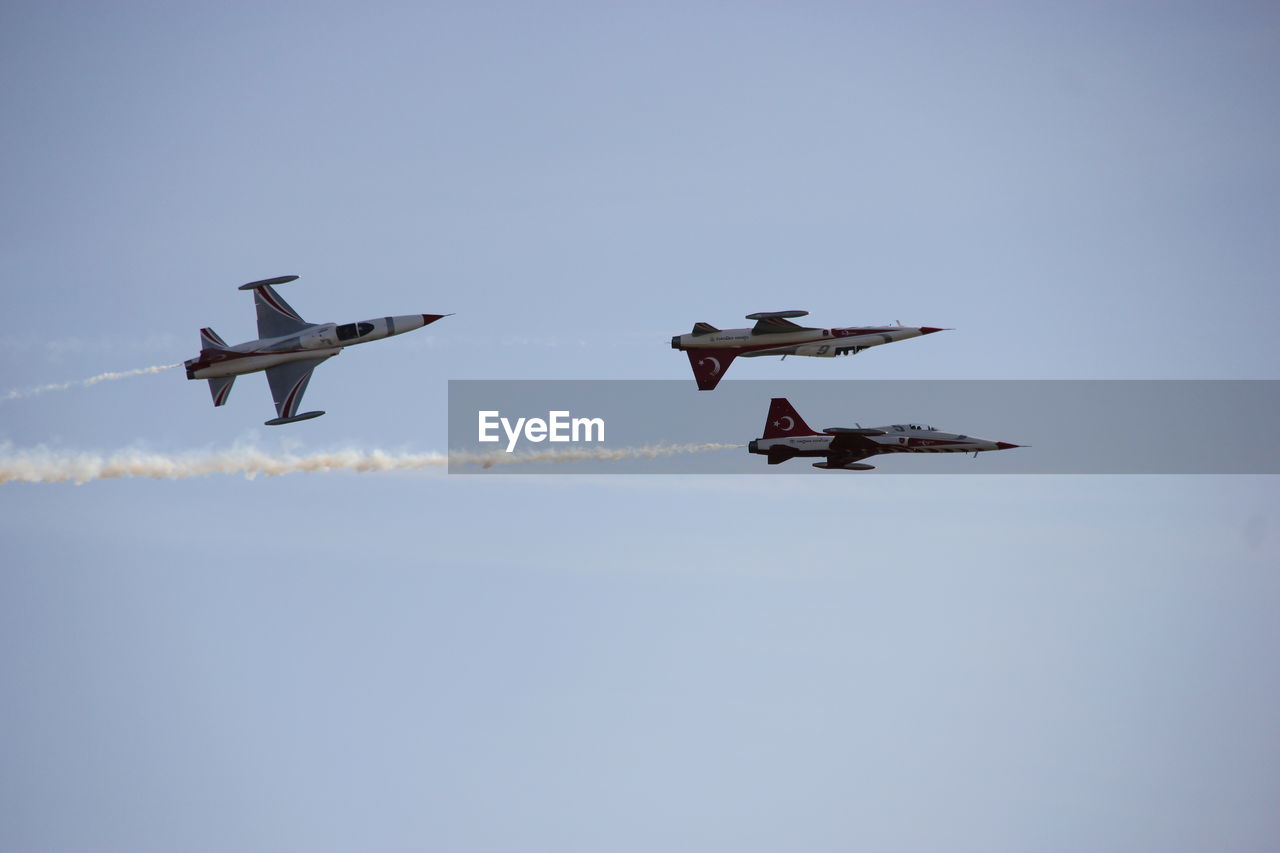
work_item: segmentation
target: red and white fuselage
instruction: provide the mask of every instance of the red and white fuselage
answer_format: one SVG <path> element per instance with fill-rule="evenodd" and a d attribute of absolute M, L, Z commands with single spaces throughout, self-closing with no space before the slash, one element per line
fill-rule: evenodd
<path fill-rule="evenodd" d="M 833 328 L 807 328 L 790 322 L 790 318 L 806 316 L 806 311 L 784 311 L 752 314 L 746 318 L 758 320 L 753 328 L 720 330 L 705 323 L 696 323 L 692 332 L 672 337 L 672 349 L 686 351 L 700 390 L 713 390 L 727 370 L 731 361 L 737 357 L 792 356 L 831 358 L 856 354 L 868 348 L 922 336 L 943 330 L 937 327 L 913 327 L 897 325 Z"/>
<path fill-rule="evenodd" d="M 234 346 L 202 348 L 199 357 L 185 361 L 188 379 L 208 379 L 235 376 L 261 371 L 291 362 L 326 358 L 339 354 L 343 348 L 382 339 L 422 328 L 445 315 L 414 314 L 379 318 L 348 324 L 322 323 L 297 333 L 274 338 L 252 340 Z"/>
<path fill-rule="evenodd" d="M 875 466 L 860 463 L 859 460 L 878 455 L 900 453 L 973 453 L 1017 448 L 1019 445 L 966 435 L 946 432 L 929 425 L 913 423 L 874 427 L 832 427 L 819 432 L 810 428 L 785 398 L 773 398 L 762 438 L 748 442 L 748 453 L 767 456 L 769 464 L 779 464 L 795 457 L 820 457 L 826 460 L 813 466 L 821 469 L 869 470 Z"/>
<path fill-rule="evenodd" d="M 825 329 L 807 329 L 795 332 L 779 332 L 764 338 L 748 329 L 721 330 L 707 335 L 685 334 L 673 338 L 673 348 L 683 350 L 733 349 L 737 357 L 776 356 L 794 355 L 812 357 L 833 357 L 853 354 L 866 348 L 908 339 L 936 332 L 942 329 L 931 327 L 888 326 L 869 326 Z"/>
<path fill-rule="evenodd" d="M 448 315 L 417 314 L 385 317 L 345 324 L 307 322 L 274 290 L 274 286 L 295 281 L 299 276 L 291 275 L 247 283 L 238 289 L 254 292 L 259 339 L 230 346 L 210 328 L 200 329 L 201 350 L 198 356 L 185 362 L 187 379 L 208 380 L 214 406 L 225 405 L 236 376 L 260 371 L 265 372 L 277 411 L 277 417 L 267 421 L 267 425 L 287 424 L 318 417 L 323 411 L 299 413 L 298 409 L 313 370 L 346 347 L 381 339 L 419 329 Z"/>

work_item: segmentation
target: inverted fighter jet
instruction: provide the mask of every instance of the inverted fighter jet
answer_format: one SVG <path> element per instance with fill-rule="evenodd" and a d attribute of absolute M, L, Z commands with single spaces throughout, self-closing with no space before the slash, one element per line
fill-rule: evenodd
<path fill-rule="evenodd" d="M 797 325 L 789 320 L 809 315 L 807 311 L 794 310 L 749 314 L 745 319 L 758 321 L 753 328 L 722 330 L 703 322 L 695 323 L 691 333 L 672 337 L 672 349 L 686 350 L 699 390 L 713 390 L 736 357 L 782 356 L 832 357 L 856 354 L 870 347 L 930 334 L 944 329 L 929 327 L 881 326 L 821 329 Z"/>
<path fill-rule="evenodd" d="M 853 427 L 834 427 L 818 432 L 810 428 L 785 398 L 772 398 L 763 438 L 751 441 L 748 445 L 749 453 L 767 456 L 769 465 L 779 464 L 795 457 L 822 457 L 825 461 L 813 463 L 814 468 L 833 470 L 870 470 L 876 467 L 859 461 L 870 456 L 893 453 L 969 453 L 1016 448 L 1021 445 L 938 431 L 935 427 L 921 424 L 903 424 L 871 428 Z"/>
<path fill-rule="evenodd" d="M 299 276 L 291 275 L 243 284 L 238 289 L 254 291 L 259 339 L 230 346 L 210 328 L 200 329 L 201 350 L 198 357 L 185 362 L 187 379 L 208 379 L 215 407 L 224 405 L 237 375 L 265 371 L 278 415 L 264 424 L 277 426 L 322 416 L 324 411 L 296 413 L 313 370 L 327 359 L 340 353 L 343 348 L 416 330 L 449 315 L 418 314 L 379 318 L 343 325 L 305 322 L 271 286 L 295 281 Z"/>

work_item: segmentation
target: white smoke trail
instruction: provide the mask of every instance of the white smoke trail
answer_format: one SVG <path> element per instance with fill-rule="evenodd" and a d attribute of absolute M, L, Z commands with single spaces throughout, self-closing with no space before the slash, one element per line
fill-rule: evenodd
<path fill-rule="evenodd" d="M 73 380 L 60 383 L 54 383 L 32 388 L 12 390 L 0 396 L 0 402 L 29 397 L 52 391 L 63 390 L 73 387 L 88 387 L 104 381 L 112 381 L 145 374 L 152 374 L 182 366 L 181 362 L 177 363 L 115 372 L 107 372 L 82 380 Z"/>
<path fill-rule="evenodd" d="M 734 444 L 697 444 L 539 451 L 521 454 L 493 453 L 392 453 L 379 450 L 351 450 L 302 455 L 266 452 L 255 448 L 233 448 L 229 450 L 172 454 L 127 450 L 108 455 L 49 450 L 42 448 L 15 451 L 7 447 L 0 448 L 0 483 L 18 482 L 39 483 L 72 482 L 79 484 L 97 480 L 137 477 L 160 479 L 182 479 L 218 474 L 244 474 L 249 480 L 260 474 L 268 476 L 337 471 L 370 472 L 443 468 L 451 463 L 490 466 L 535 463 L 643 459 L 742 447 Z"/>
<path fill-rule="evenodd" d="M 497 451 L 483 454 L 450 452 L 448 460 L 454 464 L 475 464 L 488 468 L 499 465 L 534 463 L 557 463 L 583 461 L 606 461 L 646 459 L 727 449 L 739 449 L 744 445 L 717 443 L 675 445 L 652 445 L 616 448 L 584 448 L 537 451 L 525 453 L 509 453 Z"/>

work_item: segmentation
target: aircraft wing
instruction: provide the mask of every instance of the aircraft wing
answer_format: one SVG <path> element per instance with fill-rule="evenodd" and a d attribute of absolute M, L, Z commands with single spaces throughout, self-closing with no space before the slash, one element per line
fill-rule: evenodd
<path fill-rule="evenodd" d="M 757 321 L 750 334 L 757 335 L 802 331 L 815 331 L 790 322 L 790 318 L 795 318 L 807 316 L 809 312 L 801 310 L 788 310 L 773 312 L 761 312 L 747 315 L 745 319 Z"/>
<path fill-rule="evenodd" d="M 247 283 L 239 287 L 240 290 L 253 290 L 257 315 L 259 337 L 265 339 L 285 336 L 297 333 L 314 325 L 303 320 L 300 316 L 274 289 L 272 285 L 287 283 L 298 279 L 297 274 Z"/>
<path fill-rule="evenodd" d="M 826 457 L 827 465 L 833 468 L 840 468 L 847 464 L 856 462 L 874 455 L 874 452 L 842 451 L 828 452 Z"/>
<path fill-rule="evenodd" d="M 795 354 L 800 345 L 790 344 L 766 349 L 755 350 L 741 353 L 742 357 L 750 358 L 764 356 L 782 356 Z"/>
<path fill-rule="evenodd" d="M 834 434 L 828 448 L 829 454 L 829 459 L 834 456 L 842 456 L 857 455 L 857 460 L 867 456 L 874 455 L 879 446 L 865 435 L 858 432 L 851 431 L 849 432 L 838 432 Z M 881 431 L 868 430 L 864 432 L 883 435 Z M 856 459 L 847 459 L 844 461 L 856 461 Z M 831 430 L 826 430 L 827 434 L 831 434 Z"/>
<path fill-rule="evenodd" d="M 820 351 L 817 355 L 831 357 L 842 355 L 855 354 L 869 347 L 866 346 L 848 345 L 842 345 L 829 341 L 816 341 L 808 344 L 793 344 L 763 349 L 742 353 L 742 357 L 777 356 L 796 355 L 801 347 L 811 349 L 816 346 L 821 350 L 824 345 L 828 349 Z M 815 355 L 811 350 L 807 355 Z"/>
<path fill-rule="evenodd" d="M 775 316 L 763 316 L 752 329 L 752 335 L 759 335 L 775 333 L 783 333 L 803 331 L 813 331 L 813 329 L 795 324 L 784 318 Z"/>
<path fill-rule="evenodd" d="M 330 356 L 325 357 L 291 362 L 265 370 L 276 407 L 279 421 L 295 418 L 298 407 L 308 384 L 313 370 Z"/>

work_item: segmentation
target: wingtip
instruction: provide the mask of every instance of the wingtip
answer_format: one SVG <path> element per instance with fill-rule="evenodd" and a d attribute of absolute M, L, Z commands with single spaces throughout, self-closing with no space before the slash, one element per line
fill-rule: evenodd
<path fill-rule="evenodd" d="M 264 422 L 264 425 L 272 426 L 288 424 L 313 419 L 324 415 L 326 411 L 320 410 L 316 410 L 288 417 L 284 416 L 278 417 Z"/>
<path fill-rule="evenodd" d="M 273 278 L 251 282 L 239 286 L 238 290 L 252 290 L 265 286 L 289 283 L 300 278 L 300 275 L 286 275 Z"/>

